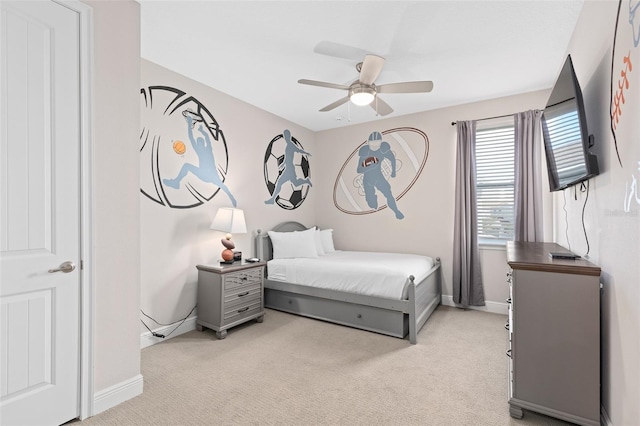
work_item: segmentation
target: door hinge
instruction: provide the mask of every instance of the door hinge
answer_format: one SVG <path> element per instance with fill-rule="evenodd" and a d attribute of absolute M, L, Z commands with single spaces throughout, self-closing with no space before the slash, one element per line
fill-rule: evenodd
<path fill-rule="evenodd" d="M 80 260 L 80 270 L 83 270 L 84 268 L 84 261 L 82 260 Z"/>

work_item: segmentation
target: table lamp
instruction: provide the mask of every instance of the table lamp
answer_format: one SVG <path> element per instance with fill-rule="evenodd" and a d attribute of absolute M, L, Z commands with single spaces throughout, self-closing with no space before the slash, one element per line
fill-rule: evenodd
<path fill-rule="evenodd" d="M 247 233 L 243 210 L 234 208 L 219 208 L 210 227 L 210 228 L 218 231 L 227 232 L 226 236 L 221 241 L 224 248 L 221 254 L 222 259 L 221 263 L 233 263 L 234 259 L 234 252 L 235 244 L 231 241 L 232 233 Z"/>

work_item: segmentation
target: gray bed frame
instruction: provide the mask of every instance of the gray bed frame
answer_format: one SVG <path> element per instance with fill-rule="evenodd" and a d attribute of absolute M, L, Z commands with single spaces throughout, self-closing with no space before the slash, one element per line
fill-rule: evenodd
<path fill-rule="evenodd" d="M 417 344 L 417 334 L 441 301 L 440 258 L 436 258 L 434 264 L 425 279 L 417 283 L 413 275 L 408 275 L 408 295 L 406 299 L 401 300 L 356 294 L 341 291 L 324 289 L 278 281 L 265 279 L 265 307 L 299 315 L 323 320 L 400 338 L 408 336 L 411 344 Z M 256 241 L 256 252 L 259 259 L 267 261 L 272 259 L 272 245 L 267 233 L 259 229 Z M 297 222 L 285 222 L 274 227 L 273 231 L 280 232 L 302 231 L 308 228 Z"/>

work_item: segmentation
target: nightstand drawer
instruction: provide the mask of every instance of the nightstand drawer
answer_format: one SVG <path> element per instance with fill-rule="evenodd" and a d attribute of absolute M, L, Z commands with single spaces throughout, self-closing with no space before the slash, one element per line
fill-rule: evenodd
<path fill-rule="evenodd" d="M 224 318 L 224 323 L 227 324 L 234 322 L 261 312 L 262 308 L 262 303 L 261 299 L 255 299 L 248 304 L 244 306 L 240 307 L 236 307 L 232 309 L 225 309 Z"/>
<path fill-rule="evenodd" d="M 240 271 L 233 273 L 226 274 L 225 279 L 225 292 L 236 287 L 244 286 L 251 283 L 258 283 L 258 284 L 262 282 L 262 268 L 254 268 Z"/>
<path fill-rule="evenodd" d="M 225 313 L 231 310 L 249 305 L 256 300 L 260 301 L 262 297 L 262 293 L 260 288 L 250 291 L 242 293 L 238 296 L 228 298 L 225 298 L 224 305 L 223 309 Z"/>
<path fill-rule="evenodd" d="M 224 293 L 224 297 L 225 303 L 236 298 L 244 297 L 248 293 L 252 293 L 256 292 L 261 293 L 262 286 L 261 283 L 249 283 L 242 286 L 237 286 L 233 288 L 229 289 L 225 289 Z"/>

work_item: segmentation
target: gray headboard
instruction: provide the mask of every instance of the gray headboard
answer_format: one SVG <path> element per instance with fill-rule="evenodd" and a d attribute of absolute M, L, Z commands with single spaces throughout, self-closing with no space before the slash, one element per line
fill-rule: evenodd
<path fill-rule="evenodd" d="M 267 231 L 259 230 L 256 239 L 256 254 L 259 259 L 266 261 L 271 260 L 273 256 L 272 245 L 269 237 Z M 288 221 L 277 225 L 271 230 L 277 232 L 285 232 L 302 231 L 308 229 L 307 227 L 298 222 L 292 221 Z"/>

